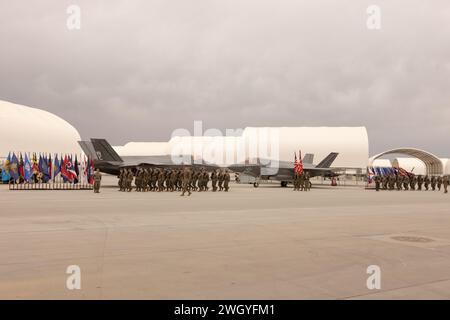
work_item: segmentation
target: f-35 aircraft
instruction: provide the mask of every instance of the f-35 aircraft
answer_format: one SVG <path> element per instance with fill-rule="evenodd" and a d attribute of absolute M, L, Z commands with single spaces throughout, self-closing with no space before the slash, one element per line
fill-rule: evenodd
<path fill-rule="evenodd" d="M 276 166 L 273 165 L 274 161 L 265 159 L 256 159 L 256 164 L 238 164 L 229 166 L 230 170 L 251 176 L 255 178 L 254 187 L 259 187 L 259 180 L 271 180 L 280 181 L 282 187 L 286 187 L 288 183 L 292 183 L 294 176 L 294 162 L 286 161 L 278 161 Z M 317 165 L 313 165 L 314 154 L 306 154 L 303 160 L 303 168 L 304 172 L 308 172 L 310 177 L 321 176 L 330 178 L 338 175 L 330 167 L 339 154 L 333 151 Z"/>
<path fill-rule="evenodd" d="M 191 155 L 187 156 L 180 155 L 180 156 L 175 163 L 170 155 L 146 156 L 119 156 L 109 143 L 104 139 L 95 139 L 91 138 L 91 141 L 79 141 L 79 144 L 87 156 L 94 160 L 95 169 L 96 167 L 102 172 L 117 175 L 119 174 L 121 168 L 125 168 L 148 167 L 171 168 L 178 168 L 186 165 L 192 167 L 203 168 L 208 171 L 220 168 L 218 166 L 202 162 L 198 163 L 192 159 Z"/>
<path fill-rule="evenodd" d="M 99 169 L 101 172 L 118 175 L 121 168 L 151 167 L 168 168 L 173 168 L 187 166 L 198 168 L 205 168 L 208 172 L 220 168 L 219 166 L 203 162 L 200 163 L 194 162 L 191 156 L 180 156 L 176 164 L 170 155 L 150 156 L 119 156 L 109 143 L 104 139 L 93 139 L 92 137 L 91 141 L 78 141 L 85 154 L 94 160 L 95 167 Z M 264 159 L 257 159 L 256 164 L 236 164 L 226 167 L 232 171 L 249 175 L 256 178 L 255 187 L 259 185 L 258 180 L 273 180 L 280 181 L 283 187 L 292 182 L 294 177 L 294 163 L 287 161 L 279 161 L 276 167 L 271 167 L 272 161 Z M 303 165 L 304 171 L 309 173 L 310 177 L 318 176 L 331 177 L 336 175 L 330 167 L 338 155 L 338 153 L 332 152 L 317 165 L 313 165 L 314 154 L 306 154 L 303 160 Z"/>

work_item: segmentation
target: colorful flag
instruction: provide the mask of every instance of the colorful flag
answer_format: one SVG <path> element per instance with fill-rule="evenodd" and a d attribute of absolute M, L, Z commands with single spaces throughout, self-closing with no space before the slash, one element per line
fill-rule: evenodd
<path fill-rule="evenodd" d="M 65 155 L 64 160 L 61 167 L 61 174 L 65 180 L 69 182 L 73 182 L 74 181 L 76 177 L 76 173 L 73 168 L 72 164 L 69 160 L 69 159 L 66 154 L 66 157 Z"/>
<path fill-rule="evenodd" d="M 61 165 L 57 154 L 55 154 L 54 166 L 53 167 L 54 177 L 55 177 L 60 173 L 61 169 Z"/>
<path fill-rule="evenodd" d="M 49 154 L 47 163 L 48 173 L 49 180 L 52 180 L 53 179 L 52 172 L 53 166 L 52 161 L 51 154 Z"/>
<path fill-rule="evenodd" d="M 36 154 L 35 152 L 33 155 L 32 163 L 32 167 L 33 175 L 37 175 L 36 176 L 39 174 L 39 167 Z"/>
<path fill-rule="evenodd" d="M 24 178 L 24 164 L 21 152 L 19 155 L 19 165 L 18 169 L 19 175 L 21 178 Z"/>
<path fill-rule="evenodd" d="M 297 173 L 297 169 L 298 165 L 297 156 L 296 152 L 294 152 L 294 173 Z"/>
<path fill-rule="evenodd" d="M 32 166 L 29 160 L 27 153 L 25 153 L 24 173 L 24 177 L 25 181 L 30 182 L 31 182 L 33 177 L 33 173 Z"/>
<path fill-rule="evenodd" d="M 299 149 L 299 157 L 298 168 L 297 172 L 298 174 L 302 174 L 303 172 L 303 163 L 301 155 L 301 151 Z"/>
<path fill-rule="evenodd" d="M 2 181 L 4 182 L 8 182 L 10 179 L 10 165 L 11 159 L 10 152 L 7 157 L 3 164 L 2 171 Z"/>
<path fill-rule="evenodd" d="M 94 184 L 94 163 L 93 159 L 90 159 L 88 173 L 88 183 L 92 185 Z"/>
<path fill-rule="evenodd" d="M 20 177 L 19 172 L 19 162 L 15 154 L 13 153 L 9 168 L 10 168 L 9 173 L 12 179 L 16 180 Z"/>
<path fill-rule="evenodd" d="M 74 179 L 74 184 L 77 184 L 79 181 L 79 170 L 77 156 L 76 154 L 75 156 L 74 165 L 73 163 L 74 170 L 76 175 Z"/>

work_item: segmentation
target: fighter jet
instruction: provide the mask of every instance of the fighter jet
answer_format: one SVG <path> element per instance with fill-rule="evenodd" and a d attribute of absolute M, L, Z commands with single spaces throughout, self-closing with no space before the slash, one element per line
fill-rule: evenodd
<path fill-rule="evenodd" d="M 119 174 L 121 168 L 129 168 L 134 169 L 138 167 L 178 168 L 185 166 L 191 166 L 199 169 L 203 168 L 208 171 L 211 171 L 220 167 L 201 161 L 194 161 L 190 155 L 181 155 L 174 160 L 171 155 L 145 156 L 119 156 L 106 139 L 97 139 L 91 138 L 91 141 L 80 141 L 78 142 L 85 154 L 94 160 L 95 168 L 98 168 L 101 172 L 115 175 Z"/>
<path fill-rule="evenodd" d="M 278 161 L 276 166 L 273 165 L 275 161 L 266 159 L 256 159 L 255 164 L 237 164 L 229 166 L 230 170 L 251 176 L 255 178 L 254 187 L 259 187 L 259 180 L 271 180 L 280 181 L 282 187 L 286 187 L 288 183 L 292 183 L 294 176 L 294 162 L 286 161 Z M 313 165 L 314 154 L 306 154 L 303 160 L 303 168 L 304 172 L 308 172 L 310 177 L 321 176 L 330 178 L 336 176 L 334 170 L 330 167 L 339 154 L 335 152 L 332 152 L 317 165 Z"/>

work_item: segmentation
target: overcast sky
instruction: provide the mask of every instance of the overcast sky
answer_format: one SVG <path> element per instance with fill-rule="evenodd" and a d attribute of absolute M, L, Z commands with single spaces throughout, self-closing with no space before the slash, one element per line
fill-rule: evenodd
<path fill-rule="evenodd" d="M 367 126 L 372 154 L 392 147 L 409 146 L 423 148 L 442 156 L 450 156 L 450 0 L 398 0 L 376 1 L 354 0 L 133 0 L 121 1 L 73 0 L 8 1 L 0 0 L 0 99 L 44 109 L 63 117 L 78 129 L 83 138 L 104 137 L 116 145 L 131 141 L 167 141 L 175 128 L 193 129 L 193 120 L 203 120 L 205 128 L 242 128 L 246 126 Z M 66 25 L 67 7 L 76 3 L 81 9 L 81 29 L 69 31 Z M 373 3 L 381 8 L 381 30 L 369 30 L 366 25 L 368 15 L 365 10 Z"/>

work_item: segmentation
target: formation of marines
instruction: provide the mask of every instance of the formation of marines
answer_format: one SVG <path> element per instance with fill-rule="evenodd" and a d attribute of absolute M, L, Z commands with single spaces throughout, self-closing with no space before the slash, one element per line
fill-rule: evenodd
<path fill-rule="evenodd" d="M 384 176 L 376 175 L 374 178 L 376 191 L 383 190 L 425 190 L 440 191 L 443 186 L 444 193 L 448 193 L 448 186 L 450 182 L 450 179 L 448 175 L 442 176 L 414 175 L 402 175 L 391 174 L 387 175 L 382 175 Z"/>
<path fill-rule="evenodd" d="M 131 168 L 121 168 L 118 178 L 119 190 L 123 192 L 131 192 L 133 189 L 133 180 L 135 187 L 135 191 L 140 192 L 146 192 L 150 191 L 155 192 L 167 192 L 182 191 L 182 196 L 187 192 L 189 196 L 192 191 L 203 192 L 210 190 L 209 183 L 211 181 L 211 188 L 212 192 L 221 191 L 229 192 L 230 174 L 227 169 L 219 169 L 215 170 L 210 173 L 203 168 L 199 169 L 193 169 L 186 167 L 182 169 L 160 168 L 149 168 L 139 167 L 134 170 Z"/>
<path fill-rule="evenodd" d="M 311 187 L 310 177 L 308 172 L 296 173 L 298 172 L 294 173 L 294 177 L 293 181 L 294 191 L 310 191 Z"/>

